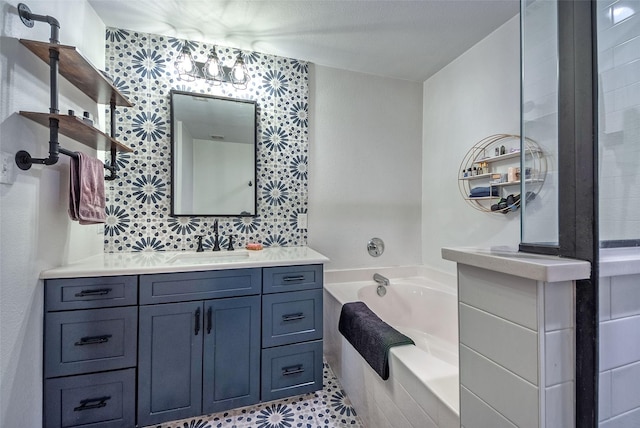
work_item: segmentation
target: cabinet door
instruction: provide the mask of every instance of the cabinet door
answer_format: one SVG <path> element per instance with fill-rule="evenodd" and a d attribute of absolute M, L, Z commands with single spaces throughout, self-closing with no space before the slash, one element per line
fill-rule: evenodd
<path fill-rule="evenodd" d="M 209 413 L 252 404 L 259 402 L 260 366 L 260 296 L 245 297 L 211 300 L 205 302 L 203 385 L 203 413 Z"/>
<path fill-rule="evenodd" d="M 138 423 L 140 427 L 201 414 L 202 372 L 202 321 L 203 302 L 192 302 L 144 306 L 140 307 L 139 312 L 138 411 Z"/>

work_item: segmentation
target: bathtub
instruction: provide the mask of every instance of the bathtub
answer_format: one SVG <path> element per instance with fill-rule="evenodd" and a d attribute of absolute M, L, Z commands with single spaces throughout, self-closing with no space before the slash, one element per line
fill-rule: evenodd
<path fill-rule="evenodd" d="M 399 272 L 403 277 L 394 277 L 394 270 L 379 270 L 345 274 L 328 271 L 325 276 L 324 297 L 324 356 L 341 383 L 355 410 L 366 428 L 384 427 L 459 428 L 459 389 L 457 305 L 455 278 L 439 273 L 438 281 L 424 275 L 425 269 Z M 383 320 L 414 340 L 416 345 L 405 345 L 391 348 L 389 360 L 390 378 L 384 382 L 340 333 L 337 328 L 341 307 L 345 302 L 363 301 Z M 376 294 L 377 284 L 372 280 L 373 272 L 379 272 L 391 280 L 385 296 L 381 297 Z M 355 277 L 371 279 L 352 281 Z"/>

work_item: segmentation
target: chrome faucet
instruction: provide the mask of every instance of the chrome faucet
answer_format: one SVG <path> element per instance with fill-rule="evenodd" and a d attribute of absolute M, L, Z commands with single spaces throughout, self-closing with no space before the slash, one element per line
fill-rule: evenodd
<path fill-rule="evenodd" d="M 389 279 L 377 273 L 374 273 L 373 280 L 379 284 L 379 285 L 388 286 L 390 285 Z"/>
<path fill-rule="evenodd" d="M 374 273 L 373 279 L 378 285 L 376 291 L 379 296 L 382 297 L 386 294 L 387 290 L 386 287 L 390 285 L 389 279 L 377 273 Z"/>

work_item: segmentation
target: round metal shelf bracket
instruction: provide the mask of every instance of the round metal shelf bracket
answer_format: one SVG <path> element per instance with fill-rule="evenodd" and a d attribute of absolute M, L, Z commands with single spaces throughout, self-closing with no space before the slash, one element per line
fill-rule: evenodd
<path fill-rule="evenodd" d="M 19 13 L 20 18 L 24 25 L 30 28 L 34 27 L 34 22 L 31 18 L 31 11 L 29 7 L 23 3 L 19 3 L 17 8 Z"/>

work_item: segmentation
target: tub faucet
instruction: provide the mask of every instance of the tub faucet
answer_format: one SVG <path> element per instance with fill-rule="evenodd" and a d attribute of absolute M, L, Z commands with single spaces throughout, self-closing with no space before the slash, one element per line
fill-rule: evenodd
<path fill-rule="evenodd" d="M 377 273 L 374 273 L 373 280 L 376 282 L 380 285 L 389 286 L 390 284 L 389 279 Z"/>

